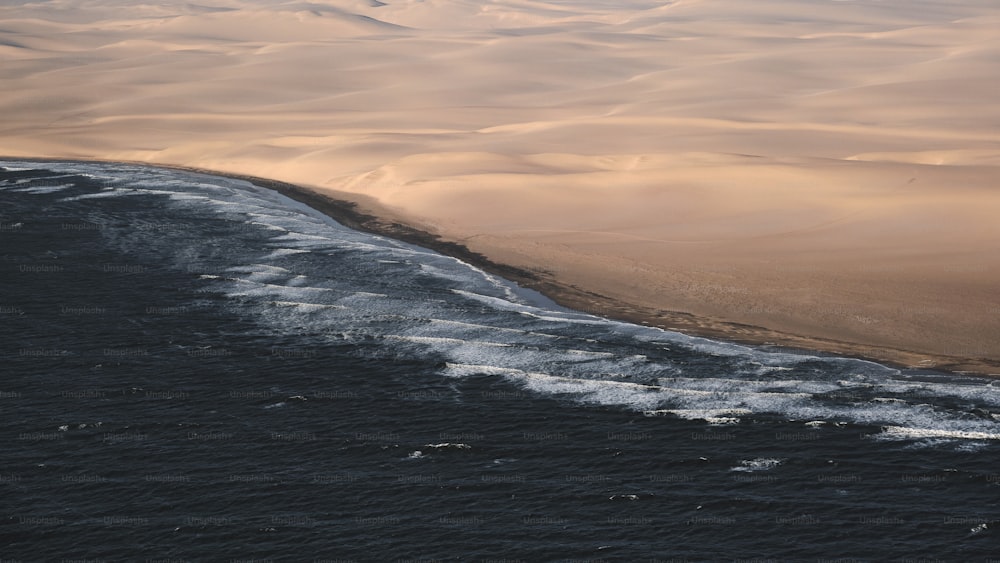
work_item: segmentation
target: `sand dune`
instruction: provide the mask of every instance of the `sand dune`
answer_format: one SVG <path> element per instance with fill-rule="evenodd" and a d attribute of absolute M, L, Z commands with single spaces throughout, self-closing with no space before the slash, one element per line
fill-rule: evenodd
<path fill-rule="evenodd" d="M 57 0 L 0 4 L 0 154 L 115 159 L 190 166 L 278 179 L 352 198 L 502 261 L 549 272 L 559 279 L 654 315 L 658 311 L 677 311 L 809 337 L 937 355 L 1000 361 L 1000 103 L 1000 5 L 988 1 L 858 0 L 498 1 L 436 0 L 214 0 L 193 4 L 138 4 L 121 0 Z"/>

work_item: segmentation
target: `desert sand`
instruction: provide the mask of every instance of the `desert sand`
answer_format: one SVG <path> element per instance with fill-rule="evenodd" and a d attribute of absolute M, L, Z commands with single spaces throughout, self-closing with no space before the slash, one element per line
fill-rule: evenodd
<path fill-rule="evenodd" d="M 520 280 L 579 308 L 695 333 L 843 352 L 910 365 L 1000 373 L 1000 5 L 992 0 L 673 0 L 495 0 L 340 0 L 318 1 L 215 0 L 159 5 L 117 0 L 13 1 L 0 6 L 0 155 L 120 160 L 184 166 L 281 180 L 357 204 L 365 211 L 460 243 L 494 261 L 535 273 Z"/>

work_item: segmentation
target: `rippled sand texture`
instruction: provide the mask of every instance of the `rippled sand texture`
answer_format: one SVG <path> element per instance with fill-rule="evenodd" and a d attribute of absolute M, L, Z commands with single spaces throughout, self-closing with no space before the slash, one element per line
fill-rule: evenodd
<path fill-rule="evenodd" d="M 160 6 L 108 0 L 61 1 L 0 5 L 0 154 L 103 158 L 175 164 L 268 177 L 338 192 L 510 264 L 547 270 L 557 279 L 646 311 L 680 311 L 804 336 L 960 358 L 1000 358 L 1000 5 L 991 1 L 690 0 L 565 2 L 428 0 L 297 2 L 230 0 Z"/>

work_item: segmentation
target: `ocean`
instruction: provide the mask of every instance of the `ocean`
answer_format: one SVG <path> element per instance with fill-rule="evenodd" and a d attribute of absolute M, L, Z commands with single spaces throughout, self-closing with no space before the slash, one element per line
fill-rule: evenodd
<path fill-rule="evenodd" d="M 891 367 L 854 359 L 713 341 L 575 312 L 454 258 L 380 236 L 354 231 L 279 193 L 237 179 L 126 164 L 0 161 L 0 542 L 0 561 L 987 561 L 1000 555 L 1000 384 L 993 380 Z"/>

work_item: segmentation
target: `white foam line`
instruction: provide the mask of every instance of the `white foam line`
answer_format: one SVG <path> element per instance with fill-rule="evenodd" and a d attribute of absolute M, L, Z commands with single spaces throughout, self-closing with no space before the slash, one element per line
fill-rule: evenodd
<path fill-rule="evenodd" d="M 467 364 L 449 362 L 445 362 L 445 375 L 453 377 L 461 377 L 480 374 L 493 375 L 517 375 L 525 373 L 521 370 L 489 365 Z"/>
<path fill-rule="evenodd" d="M 299 296 L 323 294 L 334 291 L 333 289 L 302 286 L 290 286 L 267 284 L 263 284 L 246 280 L 230 280 L 237 281 L 244 286 L 246 285 L 257 286 L 244 289 L 238 289 L 226 294 L 231 297 L 263 297 L 275 295 L 284 296 Z"/>
<path fill-rule="evenodd" d="M 567 316 L 562 316 L 540 313 L 529 310 L 520 311 L 523 316 L 534 318 L 541 321 L 560 323 L 596 325 L 611 325 L 615 322 L 600 317 L 588 315 L 584 313 L 580 313 L 571 317 Z"/>
<path fill-rule="evenodd" d="M 7 191 L 13 192 L 35 194 L 43 194 L 52 193 L 75 187 L 69 183 L 65 185 L 49 186 L 23 187 L 24 188 L 12 188 Z"/>
<path fill-rule="evenodd" d="M 299 249 L 285 248 L 281 248 L 273 251 L 265 256 L 261 257 L 261 259 L 266 260 L 278 258 L 285 256 L 311 252 L 309 250 Z"/>
<path fill-rule="evenodd" d="M 472 346 L 503 347 L 508 348 L 513 346 L 511 344 L 494 342 L 480 341 L 473 341 L 464 339 L 441 337 L 418 336 L 408 335 L 386 335 L 386 339 L 394 339 L 423 344 L 446 344 L 450 347 L 457 346 Z"/>
<path fill-rule="evenodd" d="M 67 178 L 78 176 L 78 174 L 74 174 L 62 174 L 50 176 L 40 176 L 35 178 L 29 179 L 24 180 L 26 181 L 39 180 L 45 180 L 47 181 L 56 179 Z M 5 167 L 9 171 L 17 171 L 10 168 L 10 167 Z"/>
<path fill-rule="evenodd" d="M 62 198 L 57 201 L 62 202 L 69 202 L 88 199 L 94 199 L 120 197 L 148 194 L 161 194 L 161 191 L 141 189 L 130 189 L 104 188 L 101 192 L 71 196 L 66 198 Z"/>
<path fill-rule="evenodd" d="M 421 254 L 423 254 L 406 248 L 399 248 L 381 244 L 374 244 L 370 242 L 364 242 L 356 240 L 344 240 L 339 248 L 347 250 L 395 255 L 410 257 Z"/>
<path fill-rule="evenodd" d="M 682 384 L 685 388 L 709 391 L 731 391 L 735 389 L 758 392 L 764 389 L 789 389 L 792 393 L 803 394 L 809 394 L 824 393 L 838 390 L 842 387 L 835 384 L 820 381 L 800 380 L 778 380 L 768 381 L 721 378 L 707 378 L 668 377 L 658 379 L 657 384 L 666 387 Z"/>
<path fill-rule="evenodd" d="M 569 394 L 576 395 L 578 400 L 595 404 L 654 408 L 664 399 L 657 393 L 658 387 L 628 382 L 620 382 L 601 380 L 589 380 L 487 365 L 462 364 L 446 363 L 446 374 L 455 377 L 477 374 L 498 375 L 506 378 L 528 390 L 543 394 Z"/>
<path fill-rule="evenodd" d="M 588 356 L 598 358 L 616 358 L 623 361 L 639 362 L 648 361 L 647 357 L 643 355 L 622 356 L 614 353 L 575 349 L 563 349 L 559 353 L 574 355 Z"/>
<path fill-rule="evenodd" d="M 642 413 L 648 417 L 667 415 L 668 414 L 692 420 L 723 417 L 736 417 L 754 414 L 752 410 L 744 408 L 716 408 L 694 409 L 682 409 L 660 409 L 645 411 Z"/>
<path fill-rule="evenodd" d="M 330 304 L 317 304 L 304 302 L 290 301 L 270 301 L 269 303 L 279 306 L 286 307 L 294 307 L 306 309 L 321 310 L 345 310 L 349 308 L 340 305 Z"/>
<path fill-rule="evenodd" d="M 251 273 L 270 273 L 291 274 L 292 272 L 288 269 L 277 266 L 262 264 L 251 264 L 249 265 L 232 267 L 225 270 L 230 272 Z"/>
<path fill-rule="evenodd" d="M 259 226 L 265 229 L 274 231 L 289 232 L 286 228 L 268 223 L 257 221 L 246 221 L 245 224 Z"/>
<path fill-rule="evenodd" d="M 277 291 L 286 291 L 293 292 L 308 291 L 329 292 L 334 290 L 330 288 L 303 286 L 289 286 L 278 284 L 274 284 L 262 282 L 241 278 L 226 278 L 227 280 L 243 284 L 251 285 L 260 287 L 262 289 L 269 289 Z"/>
<path fill-rule="evenodd" d="M 520 312 L 525 312 L 531 310 L 535 310 L 535 308 L 530 306 L 514 302 L 509 300 L 491 296 L 484 295 L 469 291 L 457 289 L 451 289 L 452 293 L 487 304 L 497 309 Z"/>
<path fill-rule="evenodd" d="M 977 431 L 914 428 L 895 426 L 884 426 L 881 434 L 876 435 L 877 438 L 902 439 L 920 439 L 933 438 L 979 440 L 1000 440 L 1000 433 L 996 433 Z"/>
<path fill-rule="evenodd" d="M 709 398 L 734 403 L 745 403 L 749 399 L 778 399 L 782 401 L 812 399 L 813 394 L 806 392 L 775 392 L 746 390 L 742 389 L 718 390 L 704 390 L 666 386 L 654 386 L 658 389 L 673 398 L 687 398 L 698 397 Z M 762 412 L 769 412 L 763 409 Z"/>
<path fill-rule="evenodd" d="M 208 202 L 213 204 L 224 205 L 228 203 L 224 201 L 214 199 L 207 196 L 187 193 L 179 192 L 166 192 L 171 200 L 180 201 L 199 201 Z M 156 190 L 159 191 L 163 190 Z"/>
<path fill-rule="evenodd" d="M 945 396 L 962 399 L 973 400 L 995 406 L 1000 406 L 1000 390 L 991 383 L 984 385 L 958 385 L 946 383 L 908 382 L 901 382 L 897 380 L 874 384 L 875 388 L 883 392 L 904 395 L 915 395 L 923 397 L 940 397 Z"/>
<path fill-rule="evenodd" d="M 270 241 L 275 241 L 283 243 L 290 242 L 304 242 L 321 241 L 326 243 L 337 242 L 336 240 L 326 236 L 314 235 L 291 231 L 286 231 L 285 233 L 271 238 Z"/>
<path fill-rule="evenodd" d="M 626 406 L 634 408 L 654 408 L 664 401 L 656 387 L 627 382 L 612 382 L 601 380 L 584 380 L 538 373 L 523 372 L 523 375 L 512 376 L 526 389 L 545 394 L 561 394 L 565 393 L 578 395 L 579 401 L 610 406 Z"/>
<path fill-rule="evenodd" d="M 529 379 L 544 382 L 550 384 L 559 386 L 564 389 L 577 390 L 577 389 L 594 390 L 599 390 L 605 387 L 613 387 L 636 390 L 644 392 L 659 392 L 664 390 L 657 386 L 629 382 L 602 380 L 583 379 L 554 375 L 545 373 L 521 371 L 521 375 Z"/>
<path fill-rule="evenodd" d="M 750 472 L 767 471 L 776 467 L 784 462 L 784 460 L 775 458 L 756 458 L 758 459 L 745 460 L 741 461 L 741 464 L 730 469 L 730 471 L 741 472 Z"/>
<path fill-rule="evenodd" d="M 428 318 L 432 325 L 446 325 L 475 330 L 482 330 L 492 332 L 505 332 L 529 336 L 535 336 L 552 339 L 561 339 L 564 337 L 545 333 L 535 332 L 522 329 L 481 324 L 459 321 L 435 318 Z"/>

